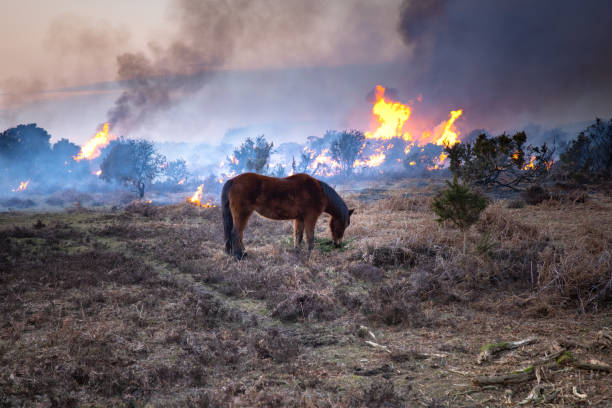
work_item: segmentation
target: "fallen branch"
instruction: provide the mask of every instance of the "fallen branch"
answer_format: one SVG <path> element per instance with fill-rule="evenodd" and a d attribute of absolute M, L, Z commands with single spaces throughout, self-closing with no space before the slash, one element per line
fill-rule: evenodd
<path fill-rule="evenodd" d="M 513 372 L 506 374 L 494 376 L 483 376 L 477 377 L 472 381 L 476 385 L 504 384 L 512 384 L 524 382 L 529 381 L 535 378 L 535 373 L 534 366 L 530 366 L 522 370 Z"/>
<path fill-rule="evenodd" d="M 481 351 L 477 358 L 477 363 L 481 364 L 484 362 L 489 361 L 492 356 L 506 350 L 510 350 L 515 349 L 522 346 L 532 344 L 538 340 L 534 338 L 529 338 L 531 339 L 526 339 L 512 342 L 492 343 L 486 345 L 481 348 Z"/>
<path fill-rule="evenodd" d="M 566 350 L 558 359 L 557 357 L 556 363 L 561 366 L 562 365 L 568 365 L 579 369 L 599 371 L 612 372 L 612 366 L 593 360 L 589 362 L 585 362 L 576 360 L 570 352 Z"/>
<path fill-rule="evenodd" d="M 603 363 L 594 361 L 586 362 L 579 361 L 574 358 L 570 352 L 565 349 L 552 355 L 534 362 L 526 368 L 521 370 L 505 374 L 493 376 L 481 376 L 474 379 L 473 382 L 476 385 L 499 384 L 509 384 L 529 381 L 536 378 L 536 369 L 541 366 L 546 365 L 552 368 L 556 367 L 568 366 L 580 369 L 600 371 L 611 372 L 612 367 Z"/>

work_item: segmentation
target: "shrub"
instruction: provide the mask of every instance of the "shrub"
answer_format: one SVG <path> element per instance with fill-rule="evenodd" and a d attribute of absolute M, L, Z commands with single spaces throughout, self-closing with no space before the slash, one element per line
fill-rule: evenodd
<path fill-rule="evenodd" d="M 612 268 L 612 256 L 608 248 L 602 252 L 591 251 L 582 243 L 577 242 L 571 248 L 560 250 L 552 248 L 547 248 L 542 255 L 537 282 L 540 292 L 549 294 L 564 301 L 569 301 L 578 307 L 583 313 L 588 310 L 593 310 L 612 301 L 612 279 L 610 275 Z"/>
<path fill-rule="evenodd" d="M 608 121 L 603 121 L 597 118 L 594 123 L 589 126 L 574 139 L 567 148 L 560 156 L 560 163 L 561 171 L 567 176 L 578 181 L 587 181 L 599 178 L 609 177 L 612 172 L 612 119 Z"/>
<path fill-rule="evenodd" d="M 36 204 L 33 200 L 29 199 L 22 199 L 18 198 L 14 197 L 16 198 L 12 198 L 6 199 L 1 201 L 0 204 L 5 207 L 10 208 L 24 209 L 34 207 Z"/>
<path fill-rule="evenodd" d="M 318 320 L 330 320 L 335 318 L 335 311 L 336 307 L 332 299 L 328 296 L 310 291 L 305 292 L 295 292 L 279 303 L 274 310 L 272 315 L 286 321 L 295 321 L 299 319 Z"/>
<path fill-rule="evenodd" d="M 488 200 L 480 194 L 471 190 L 468 186 L 459 184 L 455 176 L 452 183 L 447 180 L 447 188 L 440 193 L 433 201 L 433 209 L 438 217 L 437 222 L 450 221 L 463 232 L 463 252 L 465 255 L 466 245 L 466 234 L 470 227 L 479 219 L 481 212 L 485 209 L 488 204 Z"/>
<path fill-rule="evenodd" d="M 516 199 L 508 202 L 506 207 L 510 209 L 517 209 L 524 208 L 526 203 L 525 202 L 524 200 L 520 199 Z"/>

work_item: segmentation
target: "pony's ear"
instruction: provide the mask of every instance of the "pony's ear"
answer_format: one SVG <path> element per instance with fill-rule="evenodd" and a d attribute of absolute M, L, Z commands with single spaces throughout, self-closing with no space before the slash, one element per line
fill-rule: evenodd
<path fill-rule="evenodd" d="M 349 216 L 350 216 L 354 213 L 355 209 L 349 209 Z"/>

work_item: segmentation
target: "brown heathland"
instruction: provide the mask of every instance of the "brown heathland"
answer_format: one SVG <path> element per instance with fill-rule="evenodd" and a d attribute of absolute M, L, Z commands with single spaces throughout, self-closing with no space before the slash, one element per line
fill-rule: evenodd
<path fill-rule="evenodd" d="M 469 252 L 463 256 L 461 232 L 435 222 L 428 197 L 404 188 L 388 193 L 377 191 L 372 200 L 363 195 L 343 196 L 355 210 L 341 249 L 333 249 L 325 214 L 316 225 L 316 249 L 311 253 L 293 250 L 292 223 L 252 217 L 244 235 L 250 258 L 238 262 L 224 253 L 221 208 L 198 208 L 187 204 L 159 207 L 137 203 L 119 211 L 78 209 L 59 213 L 2 213 L 0 219 L 0 406 L 296 406 L 303 407 L 504 406 L 524 400 L 539 382 L 542 400 L 551 406 L 608 406 L 612 401 L 612 380 L 605 368 L 611 361 L 612 338 L 611 289 L 612 197 L 600 193 L 590 195 L 584 203 L 547 201 L 537 206 L 508 207 L 502 200 L 491 205 L 469 235 Z M 499 344 L 534 337 L 537 342 L 495 354 L 478 365 L 477 354 Z M 474 386 L 475 379 L 518 372 L 526 379 L 514 384 Z M 537 362 L 554 354 L 566 356 L 545 364 Z"/>

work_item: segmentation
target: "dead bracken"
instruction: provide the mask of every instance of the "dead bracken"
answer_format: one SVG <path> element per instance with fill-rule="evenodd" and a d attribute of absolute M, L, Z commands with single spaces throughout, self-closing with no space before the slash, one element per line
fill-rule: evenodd
<path fill-rule="evenodd" d="M 604 227 L 610 220 L 612 201 L 608 195 L 594 195 L 584 205 L 566 201 L 511 209 L 503 202 L 492 204 L 468 235 L 466 256 L 462 252 L 463 238 L 460 231 L 436 223 L 429 207 L 418 202 L 400 205 L 383 194 L 377 199 L 360 202 L 352 195 L 346 200 L 358 208 L 347 234 L 348 245 L 340 250 L 317 245 L 311 254 L 291 248 L 291 224 L 254 217 L 245 235 L 250 258 L 237 263 L 224 255 L 220 207 L 201 209 L 189 203 L 161 206 L 136 201 L 115 211 L 89 210 L 54 213 L 6 213 L 0 221 L 0 371 L 0 401 L 15 405 L 39 403 L 58 406 L 144 404 L 155 406 L 300 406 L 473 406 L 545 401 L 562 406 L 580 405 L 605 406 L 612 396 L 609 369 L 612 336 L 604 318 L 609 307 L 610 231 Z M 327 219 L 317 223 L 316 235 L 327 237 Z M 422 190 L 398 189 L 404 197 Z"/>

